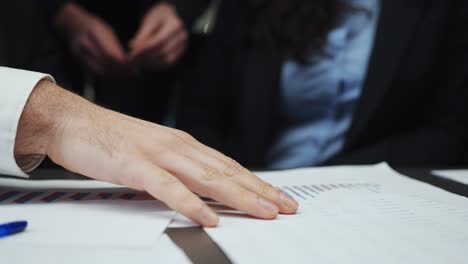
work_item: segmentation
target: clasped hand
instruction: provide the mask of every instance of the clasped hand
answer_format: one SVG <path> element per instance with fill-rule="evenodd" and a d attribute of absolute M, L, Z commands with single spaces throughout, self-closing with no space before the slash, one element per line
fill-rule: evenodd
<path fill-rule="evenodd" d="M 69 18 L 77 21 L 71 31 L 73 45 L 76 52 L 87 67 L 97 74 L 125 73 L 129 74 L 143 70 L 156 70 L 168 67 L 176 63 L 182 55 L 187 47 L 188 37 L 188 33 L 184 24 L 171 4 L 165 2 L 161 2 L 152 7 L 143 18 L 139 28 L 132 40 L 126 44 L 122 44 L 119 40 L 113 28 L 99 17 L 90 14 L 80 8 L 78 12 L 74 12 L 74 18 Z M 129 52 L 125 52 L 124 45 L 127 45 Z"/>

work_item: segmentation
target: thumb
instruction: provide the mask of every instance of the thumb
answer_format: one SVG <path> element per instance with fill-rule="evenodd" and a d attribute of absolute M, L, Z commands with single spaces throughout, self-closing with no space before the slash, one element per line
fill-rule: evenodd
<path fill-rule="evenodd" d="M 129 46 L 133 49 L 137 48 L 140 46 L 149 38 L 156 32 L 161 28 L 162 22 L 162 20 L 155 18 L 149 18 L 144 20 L 137 32 L 133 38 L 129 43 Z"/>

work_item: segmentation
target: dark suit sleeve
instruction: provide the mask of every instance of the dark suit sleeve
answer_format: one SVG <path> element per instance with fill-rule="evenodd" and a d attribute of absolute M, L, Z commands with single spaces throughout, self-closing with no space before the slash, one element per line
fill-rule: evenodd
<path fill-rule="evenodd" d="M 406 131 L 372 145 L 343 155 L 333 160 L 328 164 L 365 164 L 379 162 L 384 160 L 396 166 L 459 165 L 468 164 L 467 158 L 468 118 L 468 7 L 467 1 L 456 1 L 451 17 L 454 18 L 449 29 L 449 37 L 447 41 L 447 47 L 438 64 L 440 73 L 438 85 L 437 103 L 432 106 L 432 112 L 427 114 L 425 125 L 417 129 Z"/>
<path fill-rule="evenodd" d="M 24 69 L 35 71 L 48 73 L 54 76 L 61 85 L 67 80 L 67 76 L 65 72 L 62 57 L 62 52 L 58 45 L 56 37 L 49 23 L 50 18 L 47 13 L 47 8 L 44 4 L 34 0 L 27 1 L 9 1 L 2 11 L 4 22 L 3 26 L 7 49 L 7 58 L 6 62 L 9 67 Z"/>
<path fill-rule="evenodd" d="M 228 7 L 222 4 L 219 13 L 220 19 L 215 27 L 214 31 L 203 44 L 200 52 L 196 69 L 187 74 L 183 81 L 177 115 L 177 128 L 181 129 L 191 134 L 203 143 L 209 146 L 222 151 L 230 130 L 229 127 L 232 122 L 233 90 L 232 84 L 227 80 L 233 80 L 233 56 L 231 42 L 233 35 L 225 32 L 232 32 L 233 21 L 232 18 L 232 12 L 226 12 Z"/>
<path fill-rule="evenodd" d="M 468 164 L 466 160 L 466 144 L 465 135 L 460 131 L 450 130 L 449 128 L 433 126 L 427 126 L 420 129 L 392 137 L 373 145 L 348 153 L 339 156 L 323 165 L 354 164 L 373 164 L 385 161 L 394 166 L 405 167 L 412 167 L 419 166 L 423 167 L 432 166 L 437 166 L 464 165 Z"/>
<path fill-rule="evenodd" d="M 46 0 L 44 1 L 43 2 L 43 6 L 44 5 L 47 12 L 47 15 L 51 18 L 55 16 L 61 7 L 62 7 L 68 2 L 72 2 L 72 0 Z"/>
<path fill-rule="evenodd" d="M 212 1 L 208 0 L 170 0 L 174 5 L 177 9 L 177 11 L 179 15 L 187 26 L 191 26 L 194 23 L 195 19 L 199 17 L 206 9 L 210 3 Z"/>

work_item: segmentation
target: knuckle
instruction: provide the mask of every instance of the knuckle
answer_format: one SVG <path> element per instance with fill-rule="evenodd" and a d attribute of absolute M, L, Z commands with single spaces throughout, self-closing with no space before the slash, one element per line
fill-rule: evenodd
<path fill-rule="evenodd" d="M 176 147 L 179 149 L 184 149 L 188 146 L 187 145 L 182 139 L 178 138 L 173 138 L 170 140 L 168 140 L 166 147 L 167 150 L 174 154 L 179 152 L 179 150 L 175 150 L 174 147 Z"/>
<path fill-rule="evenodd" d="M 173 202 L 175 207 L 177 211 L 188 213 L 191 215 L 195 214 L 200 209 L 203 204 L 201 204 L 201 203 L 191 191 L 185 190 L 180 190 L 174 198 Z"/>
<path fill-rule="evenodd" d="M 214 181 L 217 179 L 219 179 L 220 173 L 217 169 L 210 166 L 205 166 L 203 170 L 203 173 L 202 178 L 205 183 L 209 183 Z"/>
<path fill-rule="evenodd" d="M 199 219 L 200 216 L 205 205 L 202 203 L 194 199 L 190 200 L 183 204 L 180 211 L 187 216 L 194 219 Z"/>
<path fill-rule="evenodd" d="M 238 190 L 239 194 L 238 192 L 239 197 L 242 197 L 243 201 L 243 203 L 248 204 L 252 204 L 250 203 L 254 202 L 254 199 L 257 200 L 259 196 L 247 189 L 243 188 L 242 188 Z"/>
<path fill-rule="evenodd" d="M 179 130 L 175 130 L 175 134 L 181 139 L 185 141 L 194 141 L 195 139 L 188 133 L 184 131 Z"/>
<path fill-rule="evenodd" d="M 221 195 L 230 187 L 231 183 L 228 179 L 221 177 L 220 171 L 216 169 L 212 168 L 206 168 L 203 175 L 202 175 L 200 184 L 201 186 L 197 189 L 197 193 L 205 197 L 209 197 L 215 199 Z"/>
<path fill-rule="evenodd" d="M 182 205 L 186 204 L 193 208 L 197 203 L 197 201 L 193 193 L 190 191 L 184 188 L 181 188 L 179 191 L 177 198 L 178 202 L 182 203 L 180 204 Z"/>
<path fill-rule="evenodd" d="M 170 177 L 160 182 L 159 186 L 156 189 L 161 198 L 166 202 L 171 205 L 174 209 L 179 210 L 187 203 L 188 204 L 191 199 L 191 192 L 184 188 L 178 180 L 174 177 Z"/>
<path fill-rule="evenodd" d="M 260 187 L 260 191 L 261 191 L 260 195 L 262 196 L 266 196 L 271 193 L 274 193 L 276 190 L 276 188 L 270 184 L 268 183 L 264 183 L 260 185 L 263 185 L 261 186 Z"/>
<path fill-rule="evenodd" d="M 183 141 L 183 139 L 179 136 L 176 134 L 169 132 L 165 133 L 164 134 L 162 137 L 163 140 L 161 141 L 167 143 L 168 146 L 173 146 L 178 144 L 180 145 Z"/>
<path fill-rule="evenodd" d="M 236 161 L 231 158 L 226 157 L 225 159 L 223 172 L 224 176 L 231 177 L 237 176 L 243 172 L 242 166 Z"/>
<path fill-rule="evenodd" d="M 193 201 L 192 203 L 191 210 L 194 214 L 199 215 L 201 215 L 203 208 L 204 210 L 205 205 L 202 203 L 198 203 L 200 202 Z"/>

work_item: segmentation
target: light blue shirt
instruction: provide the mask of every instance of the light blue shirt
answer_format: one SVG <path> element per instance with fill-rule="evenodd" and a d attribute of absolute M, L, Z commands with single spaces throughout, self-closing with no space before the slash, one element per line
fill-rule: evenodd
<path fill-rule="evenodd" d="M 342 0 L 354 7 L 342 22 L 342 23 L 329 33 L 326 46 L 322 55 L 312 63 L 300 64 L 292 60 L 285 62 L 282 69 L 281 88 L 282 99 L 281 110 L 281 131 L 278 139 L 271 149 L 267 158 L 269 167 L 273 169 L 283 169 L 312 166 L 320 164 L 340 152 L 344 145 L 346 133 L 351 125 L 356 104 L 361 94 L 362 87 L 366 76 L 379 16 L 380 6 L 380 0 Z"/>

